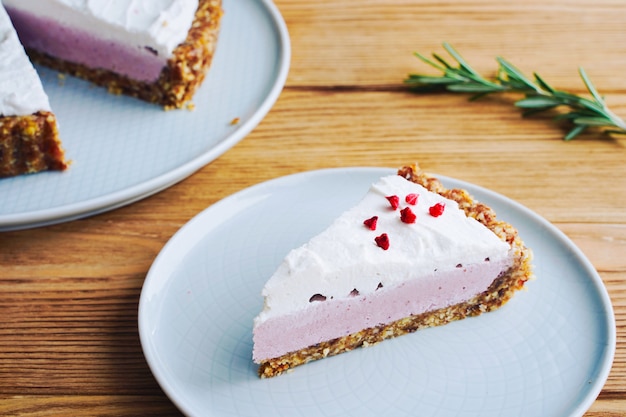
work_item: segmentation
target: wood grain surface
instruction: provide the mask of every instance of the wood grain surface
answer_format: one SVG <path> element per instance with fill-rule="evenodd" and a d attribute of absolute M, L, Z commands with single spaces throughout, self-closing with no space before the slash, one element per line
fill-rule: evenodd
<path fill-rule="evenodd" d="M 0 416 L 178 416 L 179 412 L 160 389 L 149 370 L 140 347 L 137 326 L 137 309 L 141 286 L 152 261 L 170 237 L 192 217 L 211 204 L 248 186 L 284 175 L 326 167 L 369 166 L 395 167 L 416 161 L 428 171 L 478 184 L 514 199 L 554 223 L 583 250 L 603 278 L 615 308 L 618 335 L 616 356 L 608 382 L 585 417 L 626 416 L 626 137 L 609 137 L 593 132 L 567 143 L 561 139 L 567 130 L 547 117 L 523 118 L 513 104 L 516 96 L 496 96 L 470 103 L 464 95 L 436 94 L 415 95 L 406 91 L 401 82 L 409 72 L 431 73 L 412 53 L 444 52 L 440 44 L 450 42 L 485 76 L 495 73 L 495 56 L 503 56 L 528 73 L 537 71 L 556 87 L 585 94 L 577 69 L 583 66 L 613 110 L 626 119 L 626 3 L 621 0 L 530 0 L 522 2 L 486 0 L 433 1 L 389 0 L 275 0 L 289 27 L 292 44 L 292 65 L 285 89 L 269 114 L 251 134 L 225 154 L 184 181 L 149 198 L 108 213 L 54 226 L 0 234 Z"/>

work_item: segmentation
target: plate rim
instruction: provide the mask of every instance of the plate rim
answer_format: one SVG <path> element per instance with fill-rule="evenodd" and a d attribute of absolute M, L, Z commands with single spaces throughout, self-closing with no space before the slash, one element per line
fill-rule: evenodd
<path fill-rule="evenodd" d="M 267 14 L 279 40 L 277 47 L 279 67 L 274 75 L 272 87 L 267 94 L 252 116 L 239 125 L 236 130 L 225 136 L 223 140 L 189 160 L 168 171 L 134 185 L 99 196 L 50 208 L 27 211 L 22 213 L 0 214 L 0 232 L 28 229 L 62 223 L 96 215 L 119 208 L 143 199 L 162 191 L 185 179 L 219 157 L 247 136 L 267 115 L 279 97 L 285 85 L 288 76 L 291 63 L 291 42 L 287 25 L 280 11 L 272 0 L 248 0 L 260 3 Z"/>
<path fill-rule="evenodd" d="M 138 326 L 141 348 L 153 376 L 166 395 L 180 411 L 189 416 L 196 416 L 188 405 L 184 403 L 183 398 L 170 382 L 165 380 L 164 373 L 156 366 L 159 360 L 153 347 L 148 328 L 150 322 L 146 312 L 151 294 L 147 294 L 161 276 L 161 284 L 166 284 L 170 276 L 163 278 L 164 274 L 156 275 L 160 270 L 160 265 L 167 260 L 169 251 L 175 249 L 181 239 L 185 239 L 190 232 L 197 239 L 191 244 L 187 245 L 186 254 L 207 234 L 200 231 L 195 225 L 220 206 L 227 205 L 241 197 L 258 190 L 293 181 L 306 181 L 306 177 L 333 174 L 346 174 L 352 172 L 371 172 L 372 176 L 390 174 L 395 172 L 393 168 L 379 167 L 352 167 L 325 168 L 299 172 L 271 179 L 255 184 L 231 194 L 202 210 L 175 232 L 162 248 L 155 258 L 146 276 L 141 291 L 138 306 Z M 607 289 L 602 279 L 591 262 L 577 245 L 563 232 L 549 221 L 520 203 L 502 194 L 472 183 L 439 174 L 433 174 L 445 184 L 452 182 L 457 186 L 466 189 L 472 194 L 477 191 L 481 194 L 498 200 L 520 211 L 535 223 L 545 228 L 563 245 L 572 252 L 585 268 L 585 276 L 589 278 L 602 303 L 603 321 L 608 330 L 606 345 L 603 350 L 601 365 L 594 381 L 589 384 L 586 395 L 571 411 L 567 417 L 579 417 L 589 410 L 606 383 L 612 368 L 616 351 L 617 333 L 613 306 Z"/>

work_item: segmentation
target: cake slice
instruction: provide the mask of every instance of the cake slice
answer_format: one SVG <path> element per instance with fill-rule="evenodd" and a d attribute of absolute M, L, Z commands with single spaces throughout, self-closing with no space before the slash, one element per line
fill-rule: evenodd
<path fill-rule="evenodd" d="M 56 118 L 51 111 L 48 98 L 44 91 L 38 75 L 30 62 L 5 10 L 0 3 L 0 178 L 33 173 L 48 170 L 63 170 L 67 168 L 58 133 Z"/>
<path fill-rule="evenodd" d="M 107 87 L 111 92 L 129 95 L 169 108 L 179 108 L 189 101 L 204 79 L 215 51 L 222 12 L 220 0 L 159 0 L 139 2 L 131 0 L 2 0 L 27 51 L 34 61 L 66 73 L 83 78 L 98 85 Z"/>
<path fill-rule="evenodd" d="M 373 184 L 361 202 L 335 220 L 331 226 L 302 246 L 290 252 L 263 288 L 264 308 L 254 321 L 253 338 L 253 361 L 259 364 L 260 377 L 273 377 L 295 366 L 369 345 L 425 327 L 440 325 L 500 308 L 531 276 L 531 252 L 523 243 L 514 227 L 498 219 L 490 207 L 475 201 L 465 190 L 447 190 L 436 178 L 426 175 L 415 166 L 407 166 Z"/>

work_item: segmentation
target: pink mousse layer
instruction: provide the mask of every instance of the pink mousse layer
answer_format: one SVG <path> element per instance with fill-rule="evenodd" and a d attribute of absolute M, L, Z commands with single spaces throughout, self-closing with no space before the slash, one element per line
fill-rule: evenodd
<path fill-rule="evenodd" d="M 403 283 L 393 288 L 381 288 L 372 294 L 340 300 L 312 302 L 310 307 L 293 315 L 270 318 L 254 328 L 254 336 L 253 360 L 258 363 L 326 341 L 341 337 L 369 328 L 391 323 L 402 318 L 446 307 L 466 301 L 485 291 L 498 275 L 510 267 L 503 262 L 487 262 L 458 268 L 450 272 L 444 273 L 435 272 L 429 276 Z"/>
<path fill-rule="evenodd" d="M 157 80 L 168 59 L 132 46 L 117 43 L 96 37 L 90 33 L 62 26 L 53 20 L 32 15 L 20 10 L 6 8 L 24 46 L 63 60 L 84 65 L 91 68 L 106 69 L 138 81 L 153 82 Z"/>

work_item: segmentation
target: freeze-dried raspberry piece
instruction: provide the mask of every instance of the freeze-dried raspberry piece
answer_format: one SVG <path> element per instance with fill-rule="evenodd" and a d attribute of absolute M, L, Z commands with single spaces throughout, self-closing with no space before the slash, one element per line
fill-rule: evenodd
<path fill-rule="evenodd" d="M 436 217 L 438 217 L 442 215 L 444 211 L 445 207 L 445 205 L 441 203 L 437 203 L 429 208 L 429 212 L 431 216 Z"/>
<path fill-rule="evenodd" d="M 388 249 L 390 244 L 388 234 L 387 236 L 386 232 L 375 238 L 375 241 L 378 246 L 384 250 Z"/>
<path fill-rule="evenodd" d="M 400 211 L 400 215 L 401 221 L 408 224 L 415 223 L 416 219 L 416 216 L 408 206 Z"/>
<path fill-rule="evenodd" d="M 407 203 L 411 205 L 416 205 L 418 200 L 419 195 L 414 193 L 413 193 L 406 195 L 405 199 L 406 203 Z"/>
<path fill-rule="evenodd" d="M 400 201 L 398 196 L 397 195 L 393 195 L 391 196 L 387 196 L 386 198 L 389 202 L 393 210 L 396 210 L 399 206 Z"/>
<path fill-rule="evenodd" d="M 366 220 L 362 223 L 371 230 L 376 230 L 378 218 L 378 216 L 374 216 Z"/>

